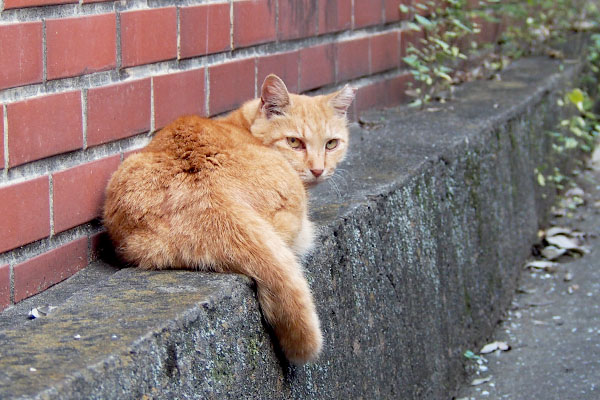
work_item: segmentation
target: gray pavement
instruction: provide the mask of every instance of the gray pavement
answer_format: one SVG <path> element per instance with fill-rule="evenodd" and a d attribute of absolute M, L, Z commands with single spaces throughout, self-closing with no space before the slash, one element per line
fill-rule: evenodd
<path fill-rule="evenodd" d="M 600 171 L 587 170 L 577 181 L 585 191 L 586 204 L 576 210 L 571 218 L 557 218 L 552 222 L 556 225 L 572 227 L 587 233 L 587 244 L 592 252 L 579 258 L 561 256 L 559 268 L 554 273 L 522 271 L 519 288 L 506 319 L 500 325 L 491 341 L 497 340 L 506 342 L 513 348 L 509 351 L 492 353 L 484 356 L 488 361 L 481 370 L 475 362 L 471 362 L 470 368 L 477 371 L 464 386 L 457 397 L 468 399 L 587 400 L 600 399 Z M 476 386 L 470 385 L 474 379 L 492 377 L 489 382 Z"/>

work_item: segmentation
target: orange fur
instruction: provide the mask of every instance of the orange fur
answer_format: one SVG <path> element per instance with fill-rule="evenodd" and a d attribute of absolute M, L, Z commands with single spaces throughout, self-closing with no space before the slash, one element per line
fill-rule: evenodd
<path fill-rule="evenodd" d="M 348 134 L 345 112 L 353 98 L 354 90 L 348 87 L 329 95 L 312 97 L 289 94 L 282 81 L 271 74 L 263 85 L 260 99 L 252 100 L 225 117 L 213 120 L 192 116 L 179 118 L 156 134 L 150 144 L 139 153 L 128 157 L 110 179 L 106 192 L 104 223 L 119 252 L 125 260 L 144 269 L 191 268 L 244 274 L 256 280 L 260 305 L 266 319 L 273 327 L 286 356 L 294 363 L 303 363 L 315 358 L 322 348 L 322 337 L 313 299 L 297 258 L 312 247 L 313 229 L 307 215 L 307 195 L 305 187 L 328 178 L 346 153 Z"/>

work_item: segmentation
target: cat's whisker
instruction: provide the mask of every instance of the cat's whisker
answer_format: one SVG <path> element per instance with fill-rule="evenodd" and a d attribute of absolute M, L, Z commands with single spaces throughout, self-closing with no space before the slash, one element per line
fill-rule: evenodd
<path fill-rule="evenodd" d="M 340 168 L 337 168 L 335 172 L 335 174 L 345 179 L 350 175 L 350 172 L 348 170 Z"/>
<path fill-rule="evenodd" d="M 334 177 L 333 175 L 328 181 L 329 183 L 330 181 L 330 187 L 333 188 L 336 193 L 338 198 L 341 198 L 341 192 L 339 187 L 337 183 L 335 182 Z"/>

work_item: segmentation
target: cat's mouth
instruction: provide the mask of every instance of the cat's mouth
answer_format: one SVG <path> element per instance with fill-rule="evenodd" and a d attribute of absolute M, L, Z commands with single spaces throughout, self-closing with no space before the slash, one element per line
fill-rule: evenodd
<path fill-rule="evenodd" d="M 307 178 L 302 179 L 304 183 L 307 187 L 313 187 L 323 182 L 328 179 L 328 176 L 323 175 L 319 177 L 315 177 L 311 176 Z"/>

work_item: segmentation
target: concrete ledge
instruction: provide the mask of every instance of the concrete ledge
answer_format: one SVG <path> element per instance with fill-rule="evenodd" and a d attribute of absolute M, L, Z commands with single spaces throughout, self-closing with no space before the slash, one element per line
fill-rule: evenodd
<path fill-rule="evenodd" d="M 274 399 L 335 398 L 448 399 L 462 377 L 462 353 L 489 335 L 513 293 L 518 269 L 527 255 L 553 195 L 552 188 L 537 186 L 533 169 L 566 163 L 550 153 L 550 136 L 544 133 L 558 122 L 557 92 L 575 79 L 580 66 L 567 63 L 561 72 L 558 62 L 540 58 L 519 61 L 503 74 L 501 81 L 475 82 L 464 86 L 453 102 L 421 113 L 405 108 L 370 112 L 353 131 L 351 154 L 336 182 L 318 187 L 312 194 L 314 220 L 321 226 L 320 245 L 305 263 L 325 333 L 325 350 L 318 362 L 297 369 L 283 362 L 260 315 L 252 282 L 246 277 L 188 272 L 146 272 L 128 269 L 103 273 L 74 292 L 68 281 L 46 294 L 58 308 L 46 317 L 25 321 L 27 304 L 44 304 L 44 295 L 8 310 L 0 320 L 0 398 L 149 398 Z"/>

